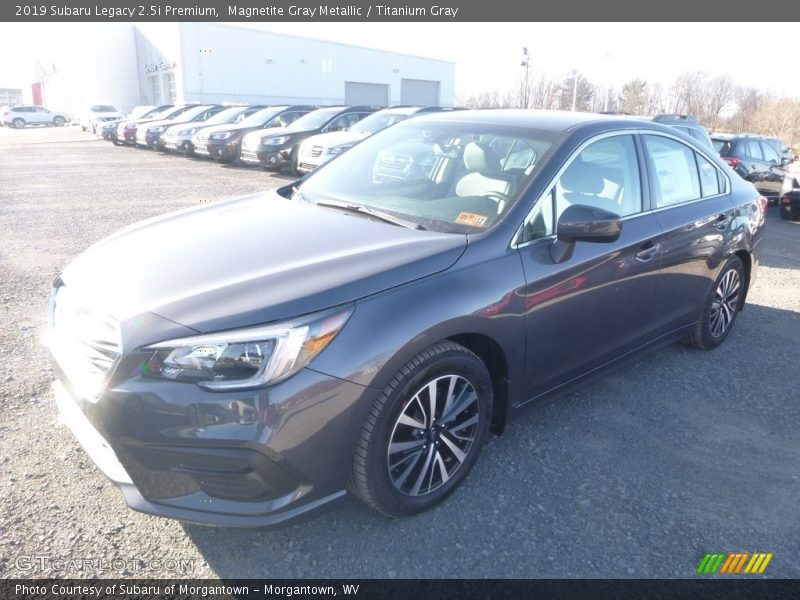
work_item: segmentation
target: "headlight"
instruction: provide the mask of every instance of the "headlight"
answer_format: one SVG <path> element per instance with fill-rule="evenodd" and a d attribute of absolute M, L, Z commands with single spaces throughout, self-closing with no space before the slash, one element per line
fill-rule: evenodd
<path fill-rule="evenodd" d="M 195 336 L 162 342 L 144 349 L 153 353 L 141 367 L 142 376 L 197 383 L 210 391 L 222 391 L 254 388 L 276 383 L 291 376 L 306 365 L 329 344 L 351 315 L 352 307 L 327 311 L 284 323 Z"/>
<path fill-rule="evenodd" d="M 276 137 L 271 137 L 263 139 L 262 142 L 263 144 L 268 146 L 279 145 L 283 144 L 290 139 L 290 136 L 280 136 Z"/>
<path fill-rule="evenodd" d="M 352 147 L 352 143 L 347 145 L 332 146 L 327 149 L 327 154 L 335 155 L 339 154 Z"/>
<path fill-rule="evenodd" d="M 225 132 L 221 132 L 212 134 L 209 139 L 214 139 L 219 140 L 226 139 L 230 138 L 233 134 L 232 132 L 228 131 Z"/>
<path fill-rule="evenodd" d="M 153 127 L 148 129 L 147 132 L 150 133 L 158 133 L 163 132 L 166 128 L 166 126 L 156 126 L 158 127 Z"/>
<path fill-rule="evenodd" d="M 192 135 L 198 131 L 198 128 L 189 128 L 191 129 L 187 129 L 179 131 L 177 135 L 182 136 L 188 136 Z"/>

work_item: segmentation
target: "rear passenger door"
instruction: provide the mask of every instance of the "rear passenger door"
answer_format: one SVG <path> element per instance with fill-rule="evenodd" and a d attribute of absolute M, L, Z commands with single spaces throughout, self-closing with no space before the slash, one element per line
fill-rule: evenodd
<path fill-rule="evenodd" d="M 652 132 L 642 136 L 654 215 L 663 230 L 661 241 L 661 265 L 655 299 L 655 323 L 658 334 L 665 334 L 695 322 L 700 316 L 701 304 L 725 256 L 725 250 L 733 233 L 734 205 L 728 193 L 728 180 L 719 168 L 701 152 L 678 139 L 664 134 Z"/>

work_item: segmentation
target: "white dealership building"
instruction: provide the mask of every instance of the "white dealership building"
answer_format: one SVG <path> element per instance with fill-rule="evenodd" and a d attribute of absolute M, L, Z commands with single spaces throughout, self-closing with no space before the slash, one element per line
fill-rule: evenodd
<path fill-rule="evenodd" d="M 76 114 L 89 104 L 112 103 L 125 113 L 136 105 L 192 102 L 211 103 L 236 102 L 256 104 L 364 104 L 378 106 L 409 104 L 453 106 L 455 66 L 452 62 L 229 25 L 202 23 L 142 23 L 138 24 L 97 24 L 87 27 L 83 36 L 76 36 L 68 48 L 56 47 L 38 57 L 38 72 L 44 102 L 48 107 Z"/>

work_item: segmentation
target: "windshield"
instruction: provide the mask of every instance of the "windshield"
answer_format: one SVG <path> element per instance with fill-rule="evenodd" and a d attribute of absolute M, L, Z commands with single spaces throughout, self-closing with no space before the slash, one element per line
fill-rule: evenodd
<path fill-rule="evenodd" d="M 299 118 L 286 129 L 288 130 L 313 130 L 321 128 L 331 119 L 342 111 L 344 107 L 331 107 L 333 108 L 320 109 L 309 113 Z"/>
<path fill-rule="evenodd" d="M 118 112 L 114 106 L 108 105 L 94 105 L 90 107 L 91 112 L 103 113 L 104 112 Z"/>
<path fill-rule="evenodd" d="M 233 107 L 223 110 L 209 118 L 204 122 L 208 125 L 227 124 L 232 122 L 243 112 L 248 108 L 239 106 L 237 107 Z"/>
<path fill-rule="evenodd" d="M 243 126 L 261 126 L 280 112 L 288 108 L 284 106 L 279 107 L 270 107 L 262 109 L 252 114 L 239 123 Z"/>
<path fill-rule="evenodd" d="M 370 115 L 359 121 L 349 128 L 350 131 L 373 134 L 383 129 L 406 119 L 412 115 L 399 113 L 393 113 L 385 111 L 380 111 Z"/>
<path fill-rule="evenodd" d="M 369 137 L 309 177 L 300 187 L 294 200 L 315 203 L 331 202 L 362 206 L 395 215 L 434 231 L 453 233 L 476 233 L 491 227 L 509 210 L 552 146 L 556 135 L 552 132 L 467 123 L 443 123 L 419 121 L 412 119 Z"/>

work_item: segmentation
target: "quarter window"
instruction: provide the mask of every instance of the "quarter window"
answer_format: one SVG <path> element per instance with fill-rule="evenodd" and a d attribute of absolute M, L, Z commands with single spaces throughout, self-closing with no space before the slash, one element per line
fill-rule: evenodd
<path fill-rule="evenodd" d="M 721 193 L 719 172 L 715 166 L 709 161 L 697 153 L 697 162 L 700 180 L 702 196 L 705 197 L 716 195 Z"/>
<path fill-rule="evenodd" d="M 651 193 L 656 208 L 660 208 L 697 199 L 702 197 L 697 165 L 695 159 L 695 152 L 685 145 L 667 137 L 644 135 L 647 160 L 653 172 Z"/>
<path fill-rule="evenodd" d="M 625 135 L 606 138 L 591 144 L 581 151 L 561 176 L 555 186 L 556 220 L 568 206 L 577 204 L 600 208 L 622 216 L 638 213 L 642 210 L 641 182 L 635 145 L 632 136 Z"/>

